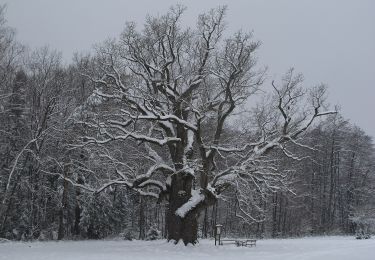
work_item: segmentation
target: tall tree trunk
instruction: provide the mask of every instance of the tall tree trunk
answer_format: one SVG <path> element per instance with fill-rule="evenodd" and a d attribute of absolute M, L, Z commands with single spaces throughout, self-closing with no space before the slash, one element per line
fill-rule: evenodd
<path fill-rule="evenodd" d="M 64 220 L 65 216 L 65 212 L 67 208 L 67 197 L 68 181 L 64 179 L 63 182 L 63 187 L 62 202 L 61 207 L 59 213 L 59 221 L 58 236 L 57 240 L 61 240 L 64 238 L 65 234 Z M 67 177 L 68 167 L 66 166 L 65 165 L 63 170 L 64 172 L 64 177 Z"/>
<path fill-rule="evenodd" d="M 59 224 L 58 233 L 58 237 L 57 239 L 59 240 L 63 239 L 65 234 L 64 219 L 65 211 L 67 204 L 67 184 L 68 184 L 66 180 L 64 180 L 63 183 L 63 187 L 62 204 L 59 213 Z"/>
<path fill-rule="evenodd" d="M 139 217 L 139 239 L 144 240 L 145 238 L 145 218 L 144 205 L 144 201 L 142 197 L 143 196 L 140 196 L 140 200 Z"/>
<path fill-rule="evenodd" d="M 175 214 L 177 209 L 178 209 L 188 201 L 191 196 L 191 192 L 193 181 L 193 177 L 189 174 L 176 174 L 172 177 L 172 181 L 171 190 L 169 196 L 169 202 L 167 216 L 167 224 L 168 240 L 174 240 L 176 243 L 181 240 L 183 241 L 185 245 L 190 243 L 194 244 L 197 242 L 198 228 L 198 210 L 196 209 L 189 211 L 183 218 Z"/>
<path fill-rule="evenodd" d="M 203 237 L 206 238 L 208 237 L 208 224 L 209 226 L 208 221 L 208 208 L 206 208 L 204 212 L 204 216 L 203 231 Z"/>

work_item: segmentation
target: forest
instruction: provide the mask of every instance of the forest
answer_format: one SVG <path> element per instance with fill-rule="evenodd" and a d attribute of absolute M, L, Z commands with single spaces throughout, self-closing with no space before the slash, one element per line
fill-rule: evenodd
<path fill-rule="evenodd" d="M 372 137 L 341 115 L 339 107 L 327 102 L 327 87 L 321 83 L 311 87 L 305 85 L 303 75 L 291 67 L 282 77 L 273 79 L 268 68 L 258 66 L 258 49 L 263 47 L 254 34 L 240 30 L 234 33 L 226 31 L 225 7 L 218 7 L 198 16 L 195 27 L 187 27 L 180 21 L 186 8 L 176 5 L 163 15 L 147 17 L 142 27 L 129 22 L 117 37 L 97 44 L 89 54 L 77 53 L 67 65 L 63 62 L 61 53 L 48 47 L 31 49 L 17 40 L 15 30 L 7 23 L 5 5 L 0 11 L 0 239 L 19 240 L 100 239 L 118 236 L 128 239 L 152 240 L 160 238 L 194 244 L 198 239 L 213 237 L 216 224 L 222 224 L 225 237 L 279 238 L 333 234 L 354 234 L 360 231 L 375 232 L 375 150 Z"/>

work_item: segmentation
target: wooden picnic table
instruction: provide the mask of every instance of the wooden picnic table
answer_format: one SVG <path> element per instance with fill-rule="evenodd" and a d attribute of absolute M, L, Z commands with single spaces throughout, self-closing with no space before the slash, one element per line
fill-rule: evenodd
<path fill-rule="evenodd" d="M 239 247 L 240 246 L 244 246 L 249 247 L 247 246 L 253 247 L 251 246 L 256 246 L 256 241 L 258 240 L 252 239 L 224 239 L 220 241 L 221 243 L 221 245 L 228 244 L 234 244 Z"/>

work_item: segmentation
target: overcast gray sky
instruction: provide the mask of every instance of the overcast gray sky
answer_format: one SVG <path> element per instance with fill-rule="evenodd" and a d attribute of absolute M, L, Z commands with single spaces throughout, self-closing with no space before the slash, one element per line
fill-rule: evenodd
<path fill-rule="evenodd" d="M 146 14 L 163 14 L 171 5 L 179 2 L 188 7 L 185 17 L 186 24 L 194 25 L 198 14 L 215 6 L 225 4 L 229 7 L 227 17 L 228 29 L 233 31 L 238 29 L 253 30 L 255 37 L 263 42 L 259 56 L 260 63 L 270 67 L 270 77 L 280 77 L 289 67 L 294 67 L 305 75 L 307 84 L 326 83 L 330 89 L 330 103 L 341 105 L 343 115 L 362 128 L 369 134 L 375 137 L 375 63 L 375 0 L 215 0 L 194 0 L 184 1 L 162 0 L 16 0 L 0 1 L 7 4 L 7 18 L 10 26 L 16 28 L 19 40 L 33 48 L 48 45 L 52 48 L 62 51 L 64 60 L 69 61 L 74 52 L 89 51 L 94 43 L 100 42 L 109 37 L 115 37 L 121 32 L 126 21 L 134 21 L 142 25 Z"/>

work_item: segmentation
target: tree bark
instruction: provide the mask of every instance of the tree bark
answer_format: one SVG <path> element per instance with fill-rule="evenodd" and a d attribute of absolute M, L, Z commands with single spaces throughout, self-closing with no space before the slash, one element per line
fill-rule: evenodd
<path fill-rule="evenodd" d="M 198 230 L 198 209 L 194 209 L 187 213 L 185 217 L 181 217 L 176 214 L 176 210 L 180 208 L 184 204 L 188 201 L 191 196 L 191 192 L 193 181 L 193 177 L 188 174 L 176 174 L 172 177 L 172 181 L 171 190 L 169 196 L 169 202 L 167 214 L 167 225 L 168 239 L 169 241 L 173 240 L 177 244 L 181 239 L 185 245 L 190 244 L 196 244 L 197 240 Z"/>
<path fill-rule="evenodd" d="M 144 201 L 142 197 L 143 196 L 140 196 L 140 200 L 139 217 L 139 238 L 140 240 L 144 240 L 145 238 L 145 233 L 146 235 L 145 228 L 145 220 L 144 205 Z"/>
<path fill-rule="evenodd" d="M 57 240 L 61 240 L 64 238 L 65 234 L 65 225 L 64 221 L 65 217 L 65 212 L 67 208 L 68 202 L 67 198 L 68 194 L 68 180 L 67 182 L 64 178 L 63 183 L 63 191 L 62 198 L 61 207 L 59 211 L 59 219 L 58 236 Z M 64 172 L 64 177 L 67 177 L 68 169 L 67 165 L 66 167 L 65 165 L 63 170 Z"/>

